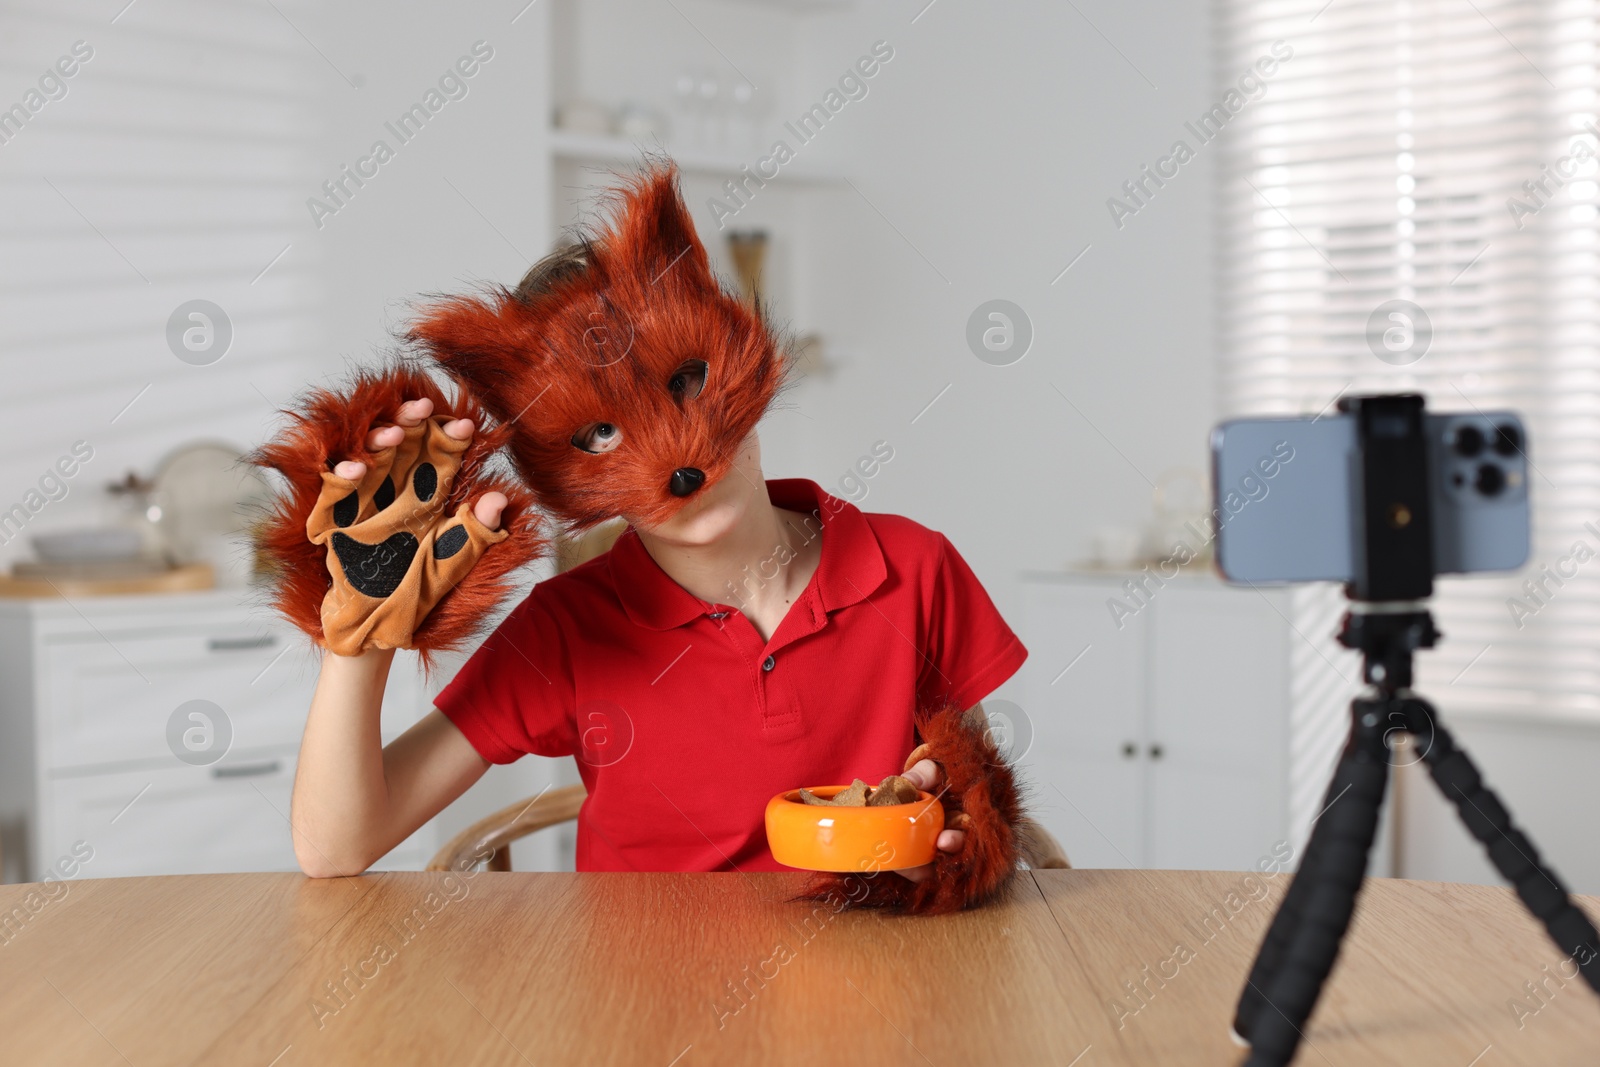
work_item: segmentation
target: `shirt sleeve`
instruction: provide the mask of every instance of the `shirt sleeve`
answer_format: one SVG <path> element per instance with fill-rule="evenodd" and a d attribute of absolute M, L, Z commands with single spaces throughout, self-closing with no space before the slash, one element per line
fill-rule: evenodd
<path fill-rule="evenodd" d="M 940 552 L 933 578 L 922 646 L 924 660 L 918 681 L 918 702 L 925 708 L 947 702 L 968 709 L 986 697 L 1018 670 L 1027 657 L 1026 648 L 1004 620 L 970 567 L 944 535 L 938 534 Z"/>
<path fill-rule="evenodd" d="M 574 684 L 561 627 L 538 598 L 536 589 L 529 597 L 512 610 L 435 699 L 435 706 L 460 730 L 482 757 L 494 764 L 510 763 L 526 754 L 556 757 L 575 753 Z"/>

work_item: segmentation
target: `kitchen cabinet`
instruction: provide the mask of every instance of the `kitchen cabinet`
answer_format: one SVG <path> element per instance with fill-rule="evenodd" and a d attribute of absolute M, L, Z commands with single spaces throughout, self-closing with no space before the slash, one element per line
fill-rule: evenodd
<path fill-rule="evenodd" d="M 1061 841 L 1075 866 L 1252 870 L 1284 840 L 1299 846 L 1329 778 L 1346 718 L 1344 684 L 1355 668 L 1326 632 L 1303 638 L 1295 625 L 1294 591 L 1230 587 L 1209 574 L 1182 574 L 1159 583 L 1140 574 L 1088 571 L 1025 574 L 1022 635 L 1032 654 L 1020 675 L 1021 708 L 1032 734 L 1019 765 L 1030 784 L 1035 815 Z M 1332 676 L 1331 696 L 1305 701 L 1300 682 Z M 1327 649 L 1307 647 L 1311 640 L 1324 640 Z"/>
<path fill-rule="evenodd" d="M 287 818 L 296 754 L 317 672 L 317 656 L 302 634 L 234 592 L 153 596 L 0 601 L 0 831 L 7 882 L 36 879 L 63 857 L 92 850 L 80 876 L 91 877 L 296 869 Z M 430 699 L 409 653 L 396 658 L 382 707 L 382 731 L 386 742 L 428 711 Z M 425 826 L 375 866 L 419 869 L 433 853 L 434 828 Z"/>

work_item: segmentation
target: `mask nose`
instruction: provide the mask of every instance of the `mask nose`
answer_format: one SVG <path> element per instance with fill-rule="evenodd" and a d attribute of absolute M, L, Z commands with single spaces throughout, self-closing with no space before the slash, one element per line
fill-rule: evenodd
<path fill-rule="evenodd" d="M 669 490 L 675 497 L 685 497 L 691 494 L 703 484 L 705 477 L 701 470 L 690 467 L 684 467 L 674 471 L 669 481 Z"/>

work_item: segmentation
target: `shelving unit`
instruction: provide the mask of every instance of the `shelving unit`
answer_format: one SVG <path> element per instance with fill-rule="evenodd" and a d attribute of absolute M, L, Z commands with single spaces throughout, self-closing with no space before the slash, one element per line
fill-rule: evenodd
<path fill-rule="evenodd" d="M 837 355 L 820 312 L 808 306 L 807 297 L 830 266 L 826 251 L 808 241 L 806 221 L 831 197 L 851 194 L 848 176 L 831 163 L 823 146 L 802 144 L 784 126 L 784 116 L 799 113 L 814 94 L 806 79 L 804 35 L 794 31 L 803 20 L 851 6 L 854 0 L 721 0 L 729 20 L 717 26 L 718 44 L 710 44 L 687 21 L 699 13 L 675 13 L 635 0 L 611 0 L 599 5 L 559 0 L 529 11 L 527 19 L 539 18 L 546 50 L 545 125 L 540 135 L 548 165 L 548 231 L 553 239 L 580 222 L 615 171 L 636 166 L 647 153 L 668 154 L 680 167 L 684 194 L 716 271 L 726 279 L 734 276 L 724 237 L 729 229 L 762 229 L 771 235 L 764 270 L 764 294 L 773 316 L 797 335 L 817 335 L 825 340 L 813 366 L 828 366 Z M 733 83 L 747 74 L 767 99 L 751 136 L 738 137 L 739 146 L 699 141 L 683 128 L 702 119 L 678 112 L 670 90 L 676 75 L 698 68 Z M 579 98 L 601 103 L 616 113 L 627 103 L 642 104 L 664 115 L 666 130 L 659 139 L 642 140 L 555 127 L 561 107 Z M 708 204 L 713 197 L 727 201 L 724 183 L 759 164 L 780 137 L 797 152 L 742 205 L 723 227 Z M 646 28 L 656 46 L 624 55 L 590 46 L 619 18 Z"/>

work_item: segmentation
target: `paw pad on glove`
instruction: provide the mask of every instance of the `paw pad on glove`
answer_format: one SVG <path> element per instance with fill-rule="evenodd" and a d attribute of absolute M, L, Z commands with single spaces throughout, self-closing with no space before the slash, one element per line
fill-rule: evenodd
<path fill-rule="evenodd" d="M 449 559 L 469 543 L 469 536 L 464 526 L 453 526 L 442 533 L 435 541 L 433 548 L 434 558 L 440 560 Z"/>
<path fill-rule="evenodd" d="M 342 532 L 335 532 L 329 540 L 348 583 L 365 596 L 383 599 L 393 594 L 403 582 L 420 543 L 414 535 L 404 532 L 394 534 L 379 544 L 371 545 L 360 542 Z"/>

